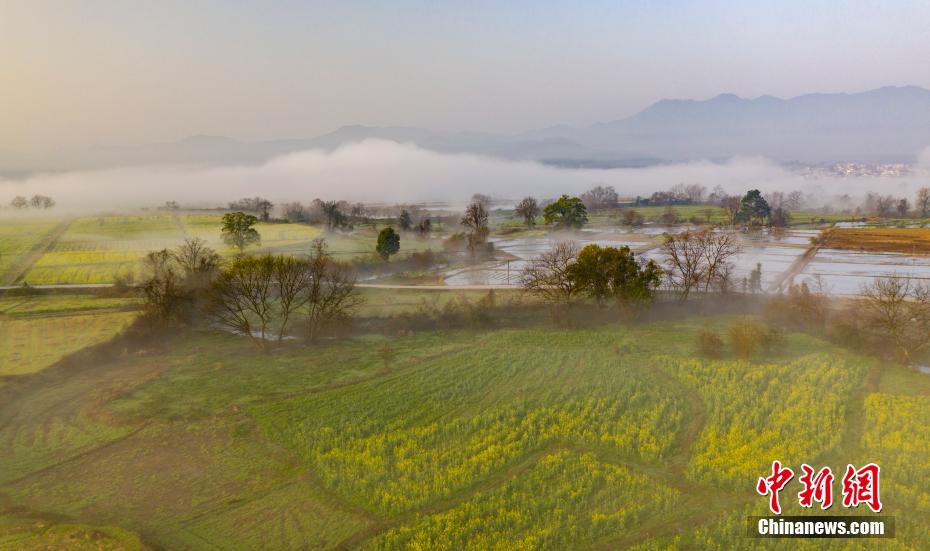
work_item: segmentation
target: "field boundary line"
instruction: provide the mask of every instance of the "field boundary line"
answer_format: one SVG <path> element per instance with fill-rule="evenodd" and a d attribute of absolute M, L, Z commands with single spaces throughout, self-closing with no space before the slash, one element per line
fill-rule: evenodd
<path fill-rule="evenodd" d="M 63 236 L 75 219 L 70 218 L 60 223 L 25 255 L 18 264 L 6 272 L 13 275 L 4 280 L 4 282 L 14 284 L 21 283 L 33 267 L 50 248 Z"/>

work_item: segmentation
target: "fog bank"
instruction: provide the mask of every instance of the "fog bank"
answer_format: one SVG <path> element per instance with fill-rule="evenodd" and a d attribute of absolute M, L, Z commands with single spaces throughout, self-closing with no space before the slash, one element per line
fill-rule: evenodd
<path fill-rule="evenodd" d="M 369 140 L 330 151 L 312 150 L 280 157 L 261 165 L 209 167 L 162 166 L 41 174 L 18 180 L 0 180 L 0 204 L 7 205 L 15 195 L 49 194 L 63 210 L 88 211 L 156 206 L 172 200 L 184 206 L 215 207 L 241 197 L 261 195 L 277 203 L 294 200 L 308 202 L 314 198 L 370 202 L 465 201 L 474 193 L 486 193 L 499 200 L 513 200 L 529 194 L 543 199 L 565 193 L 580 193 L 596 184 L 614 186 L 622 197 L 646 196 L 679 184 L 701 184 L 711 188 L 719 184 L 730 193 L 741 193 L 754 187 L 766 191 L 800 189 L 824 202 L 844 193 L 857 198 L 869 190 L 911 197 L 918 187 L 929 184 L 930 150 L 925 151 L 915 175 L 893 178 L 870 177 L 848 178 L 829 177 L 807 178 L 761 158 L 738 158 L 722 164 L 706 161 L 638 168 L 600 170 L 555 168 L 534 162 L 515 162 L 465 154 L 447 155 L 389 141 Z"/>

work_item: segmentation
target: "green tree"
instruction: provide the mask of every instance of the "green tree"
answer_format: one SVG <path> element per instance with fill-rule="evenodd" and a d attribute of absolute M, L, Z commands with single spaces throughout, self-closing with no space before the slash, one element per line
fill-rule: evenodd
<path fill-rule="evenodd" d="M 247 246 L 260 243 L 260 234 L 253 226 L 259 221 L 255 216 L 241 212 L 226 213 L 222 219 L 222 238 L 225 243 L 238 249 L 241 255 Z"/>
<path fill-rule="evenodd" d="M 400 245 L 400 235 L 391 227 L 386 227 L 379 232 L 376 248 L 376 252 L 384 261 L 388 261 L 390 256 L 395 254 L 399 251 Z"/>
<path fill-rule="evenodd" d="M 567 195 L 562 195 L 558 200 L 546 206 L 544 210 L 544 220 L 547 225 L 551 224 L 558 228 L 568 228 L 579 229 L 585 225 L 588 221 L 587 210 L 581 199 L 577 197 L 570 197 Z"/>
<path fill-rule="evenodd" d="M 629 305 L 651 300 L 661 281 L 663 271 L 653 260 L 643 263 L 638 262 L 629 247 L 604 247 L 594 244 L 589 244 L 580 251 L 575 261 L 569 268 L 570 277 L 575 281 L 578 288 L 601 304 L 611 299 L 615 300 L 622 305 Z"/>
<path fill-rule="evenodd" d="M 757 225 L 764 225 L 766 221 L 771 215 L 771 209 L 769 205 L 762 195 L 760 191 L 756 190 L 751 190 L 742 198 L 737 215 L 739 221 L 747 222 L 750 226 Z"/>

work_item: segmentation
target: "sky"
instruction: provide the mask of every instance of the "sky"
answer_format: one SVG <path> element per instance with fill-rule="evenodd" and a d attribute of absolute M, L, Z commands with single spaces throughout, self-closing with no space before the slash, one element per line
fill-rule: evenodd
<path fill-rule="evenodd" d="M 813 92 L 856 92 L 888 85 L 930 85 L 930 2 L 901 0 L 832 2 L 818 0 L 766 2 L 678 1 L 547 2 L 305 1 L 170 0 L 130 2 L 123 0 L 0 0 L 0 150 L 41 153 L 59 149 L 169 141 L 196 134 L 222 135 L 250 141 L 314 136 L 347 124 L 422 126 L 437 129 L 512 133 L 559 124 L 580 125 L 626 117 L 662 98 L 708 98 L 724 92 L 753 97 L 765 94 L 787 97 Z"/>

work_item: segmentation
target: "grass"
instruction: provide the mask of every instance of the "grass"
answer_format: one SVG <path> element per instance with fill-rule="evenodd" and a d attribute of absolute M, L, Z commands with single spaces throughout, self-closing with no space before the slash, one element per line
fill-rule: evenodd
<path fill-rule="evenodd" d="M 12 284 L 14 279 L 19 275 L 20 270 L 27 267 L 22 264 L 32 251 L 41 244 L 46 237 L 55 229 L 59 222 L 52 219 L 28 217 L 12 217 L 0 220 L 0 284 Z"/>
<path fill-rule="evenodd" d="M 866 228 L 837 228 L 832 231 L 826 245 L 831 248 L 864 251 L 889 252 L 896 252 L 908 254 L 925 254 L 930 253 L 930 228 L 902 228 L 868 227 Z"/>
<path fill-rule="evenodd" d="M 930 511 L 923 489 L 929 386 L 918 372 L 883 366 L 808 336 L 790 334 L 778 355 L 743 360 L 728 356 L 713 361 L 694 358 L 695 336 L 705 328 L 722 331 L 732 320 L 726 317 L 572 330 L 538 329 L 427 331 L 403 337 L 364 336 L 308 348 L 297 342 L 262 354 L 242 338 L 208 331 L 179 336 L 163 349 L 142 351 L 27 384 L 0 404 L 0 526 L 24 526 L 9 508 L 28 518 L 53 518 L 55 526 L 116 526 L 161 548 L 410 548 L 453 549 L 534 548 L 742 548 L 745 516 L 765 506 L 752 484 L 774 458 L 842 468 L 841 461 L 858 462 L 874 456 L 887 463 L 885 505 L 898 520 L 899 544 L 919 549 L 930 541 L 922 523 Z M 55 305 L 3 305 L 19 319 L 47 311 L 82 312 L 81 300 L 64 297 Z M 410 306 L 419 296 L 414 294 L 383 305 L 385 315 Z M 789 515 L 800 512 L 788 493 L 782 500 Z M 41 543 L 58 541 L 41 530 L 32 533 Z"/>
<path fill-rule="evenodd" d="M 53 295 L 51 296 L 0 297 L 0 341 L 3 345 L 0 349 L 0 378 L 37 372 L 51 365 L 67 354 L 110 339 L 131 323 L 136 316 L 136 301 L 132 299 L 116 298 L 103 298 L 86 295 Z"/>

